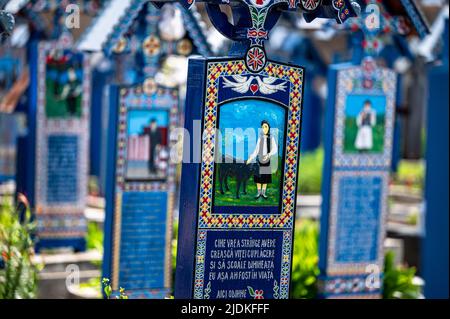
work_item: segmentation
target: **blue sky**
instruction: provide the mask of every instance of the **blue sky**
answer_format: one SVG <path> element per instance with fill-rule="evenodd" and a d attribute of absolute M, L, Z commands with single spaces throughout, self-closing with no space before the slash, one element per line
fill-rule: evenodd
<path fill-rule="evenodd" d="M 386 100 L 386 96 L 382 95 L 349 95 L 347 98 L 346 115 L 352 117 L 356 117 L 362 109 L 363 105 L 366 100 L 370 100 L 372 103 L 372 108 L 376 111 L 377 115 L 383 115 L 385 112 Z"/>
<path fill-rule="evenodd" d="M 127 125 L 128 129 L 128 133 L 129 135 L 141 133 L 144 126 L 148 126 L 151 119 L 156 119 L 159 127 L 167 127 L 168 123 L 168 112 L 160 110 L 132 110 L 128 112 L 128 121 Z"/>
<path fill-rule="evenodd" d="M 233 144 L 243 146 L 243 153 L 237 148 L 233 157 L 241 159 L 247 159 L 249 154 L 253 151 L 256 145 L 257 135 L 255 140 L 246 138 L 244 139 L 245 136 L 233 136 L 229 134 L 225 135 L 225 128 L 232 129 L 240 128 L 244 131 L 248 128 L 252 128 L 256 130 L 256 135 L 259 132 L 261 121 L 265 120 L 269 122 L 272 130 L 278 129 L 278 146 L 279 154 L 281 154 L 283 147 L 282 136 L 284 131 L 285 119 L 285 110 L 279 105 L 266 101 L 245 99 L 224 104 L 220 108 L 219 127 L 221 132 L 225 137 L 225 145 L 222 145 L 222 153 L 225 153 L 225 149 L 231 152 Z"/>

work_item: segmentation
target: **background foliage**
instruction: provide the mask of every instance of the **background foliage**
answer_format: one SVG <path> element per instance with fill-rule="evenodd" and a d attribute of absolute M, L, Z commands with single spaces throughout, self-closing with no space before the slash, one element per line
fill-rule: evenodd
<path fill-rule="evenodd" d="M 308 153 L 301 154 L 300 158 L 299 181 L 299 186 L 298 190 L 300 195 L 309 194 L 319 194 L 321 191 L 322 174 L 322 170 L 324 158 L 324 153 L 323 148 L 318 148 L 316 151 Z"/>
<path fill-rule="evenodd" d="M 38 275 L 38 266 L 32 263 L 33 249 L 32 235 L 35 225 L 31 221 L 31 214 L 26 206 L 20 205 L 14 209 L 10 204 L 2 203 L 0 207 L 0 299 L 15 299 L 34 298 L 36 295 Z"/>

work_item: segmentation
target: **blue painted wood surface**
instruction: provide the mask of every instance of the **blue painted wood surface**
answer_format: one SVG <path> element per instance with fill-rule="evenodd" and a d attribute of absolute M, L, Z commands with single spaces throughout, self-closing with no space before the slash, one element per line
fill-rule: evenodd
<path fill-rule="evenodd" d="M 425 223 L 425 234 L 422 244 L 423 249 L 422 262 L 425 285 L 424 293 L 426 298 L 433 298 L 445 299 L 449 297 L 449 168 L 449 95 L 448 34 L 448 18 L 446 24 L 446 29 L 443 36 L 442 64 L 431 68 L 429 72 L 429 91 L 427 121 L 426 179 L 425 198 L 426 202 Z"/>

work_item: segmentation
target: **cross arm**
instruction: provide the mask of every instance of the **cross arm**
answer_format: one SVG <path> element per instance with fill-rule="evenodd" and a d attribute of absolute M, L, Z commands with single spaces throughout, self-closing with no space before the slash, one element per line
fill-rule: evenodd
<path fill-rule="evenodd" d="M 342 23 L 350 17 L 355 17 L 357 14 L 353 7 L 355 1 L 351 0 L 150 0 L 154 5 L 160 8 L 166 3 L 180 2 L 185 8 L 190 8 L 195 2 L 199 3 L 203 3 L 211 5 L 226 5 L 237 6 L 244 3 L 248 3 L 246 4 L 257 8 L 265 5 L 262 3 L 271 3 L 270 6 L 275 6 L 277 11 L 294 11 L 301 10 L 305 16 L 305 20 L 309 22 L 317 18 L 335 19 L 338 23 Z"/>

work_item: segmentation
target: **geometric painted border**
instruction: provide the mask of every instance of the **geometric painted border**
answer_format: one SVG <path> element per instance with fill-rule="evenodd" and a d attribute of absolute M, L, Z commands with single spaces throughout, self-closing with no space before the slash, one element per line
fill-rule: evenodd
<path fill-rule="evenodd" d="M 235 75 L 254 75 L 246 69 L 244 60 L 235 59 L 222 62 L 209 62 L 207 66 L 207 84 L 204 111 L 202 155 L 200 178 L 200 189 L 198 219 L 198 228 L 216 228 L 220 229 L 247 228 L 262 229 L 269 228 L 292 228 L 295 212 L 295 201 L 297 181 L 297 175 L 298 153 L 300 138 L 301 113 L 303 82 L 303 69 L 273 62 L 268 62 L 264 70 L 258 74 L 263 77 L 268 76 L 286 80 L 288 85 L 289 98 L 285 151 L 285 161 L 282 194 L 282 208 L 280 214 L 253 214 L 250 206 L 247 212 L 240 214 L 213 214 L 214 166 L 217 121 L 218 115 L 220 82 L 220 78 Z"/>
<path fill-rule="evenodd" d="M 178 90 L 159 87 L 153 94 L 146 94 L 141 85 L 133 87 L 125 87 L 120 89 L 119 114 L 117 125 L 118 132 L 117 139 L 116 183 L 116 191 L 135 191 L 158 190 L 174 190 L 175 186 L 175 175 L 176 165 L 171 160 L 168 167 L 167 182 L 155 181 L 126 181 L 125 174 L 127 147 L 127 113 L 129 109 L 137 110 L 142 109 L 148 110 L 155 109 L 165 109 L 170 112 L 169 121 L 169 134 L 178 126 L 178 113 L 179 103 Z"/>
<path fill-rule="evenodd" d="M 162 294 L 166 295 L 171 286 L 172 266 L 171 260 L 172 256 L 171 244 L 173 229 L 173 215 L 176 185 L 175 181 L 176 175 L 176 165 L 173 161 L 169 161 L 167 172 L 167 177 L 165 181 L 128 181 L 125 177 L 125 172 L 127 157 L 127 116 L 129 110 L 149 110 L 156 109 L 169 111 L 169 120 L 168 143 L 170 149 L 173 146 L 170 140 L 170 134 L 177 128 L 179 119 L 179 93 L 177 89 L 170 89 L 157 86 L 156 90 L 151 93 L 146 93 L 141 84 L 133 87 L 122 87 L 119 91 L 119 106 L 113 106 L 119 108 L 117 123 L 117 136 L 116 145 L 117 153 L 115 161 L 116 170 L 115 181 L 115 198 L 113 218 L 113 227 L 111 281 L 112 287 L 114 291 L 118 290 L 120 285 L 119 279 L 122 207 L 122 194 L 130 191 L 147 193 L 150 192 L 167 192 L 166 219 L 166 226 L 164 266 L 164 285 L 165 289 L 141 289 L 137 291 L 129 290 L 128 295 L 132 298 L 137 298 L 149 296 L 157 297 Z"/>
<path fill-rule="evenodd" d="M 373 288 L 369 287 L 366 283 L 368 274 L 356 274 L 358 275 L 340 276 L 329 276 L 324 279 L 319 277 L 318 283 L 319 289 L 322 296 L 326 296 L 327 299 L 331 299 L 335 298 L 344 299 L 348 298 L 355 299 L 380 299 L 380 293 L 379 288 Z"/>
<path fill-rule="evenodd" d="M 35 213 L 36 213 L 40 238 L 53 238 L 84 237 L 86 233 L 86 222 L 84 216 L 84 212 L 86 205 L 87 191 L 88 169 L 90 110 L 91 82 L 89 58 L 85 54 L 83 59 L 82 108 L 81 116 L 64 119 L 59 118 L 53 119 L 46 117 L 45 108 L 46 100 L 46 58 L 49 52 L 55 49 L 61 49 L 70 50 L 72 45 L 63 38 L 59 41 L 43 41 L 38 44 L 38 89 L 36 135 Z M 67 134 L 76 135 L 78 139 L 77 188 L 78 196 L 77 202 L 54 205 L 48 204 L 46 200 L 48 175 L 47 166 L 48 157 L 47 142 L 48 137 L 57 134 Z M 72 230 L 63 229 L 58 227 L 59 220 L 65 220 L 73 226 Z M 80 51 L 75 53 L 82 54 Z"/>
<path fill-rule="evenodd" d="M 204 263 L 205 259 L 207 234 L 209 232 L 206 230 L 199 230 L 197 236 L 196 256 L 195 261 L 195 273 L 194 286 L 194 290 L 193 299 L 204 299 L 204 277 L 205 267 Z"/>
<path fill-rule="evenodd" d="M 395 112 L 397 76 L 394 71 L 384 68 L 377 67 L 370 75 L 373 82 L 379 84 L 370 89 L 365 89 L 363 83 L 366 74 L 364 69 L 360 66 L 349 67 L 338 71 L 337 80 L 336 105 L 335 127 L 334 130 L 333 165 L 336 167 L 385 167 L 390 166 L 392 153 L 393 137 L 393 131 Z M 386 97 L 385 131 L 383 153 L 379 154 L 345 154 L 343 150 L 344 141 L 345 109 L 348 95 L 382 96 Z"/>
<path fill-rule="evenodd" d="M 375 264 L 383 270 L 384 256 L 385 224 L 387 215 L 388 203 L 387 201 L 389 180 L 389 171 L 335 171 L 332 178 L 331 199 L 331 205 L 329 218 L 329 222 L 327 254 L 327 276 L 361 274 L 366 274 L 366 266 L 370 264 Z M 382 180 L 382 184 L 380 210 L 381 210 L 378 223 L 378 227 L 377 260 L 372 262 L 352 263 L 348 263 L 336 262 L 335 257 L 335 249 L 337 233 L 338 204 L 340 200 L 338 195 L 339 191 L 340 180 L 345 177 L 350 177 L 380 177 Z"/>

